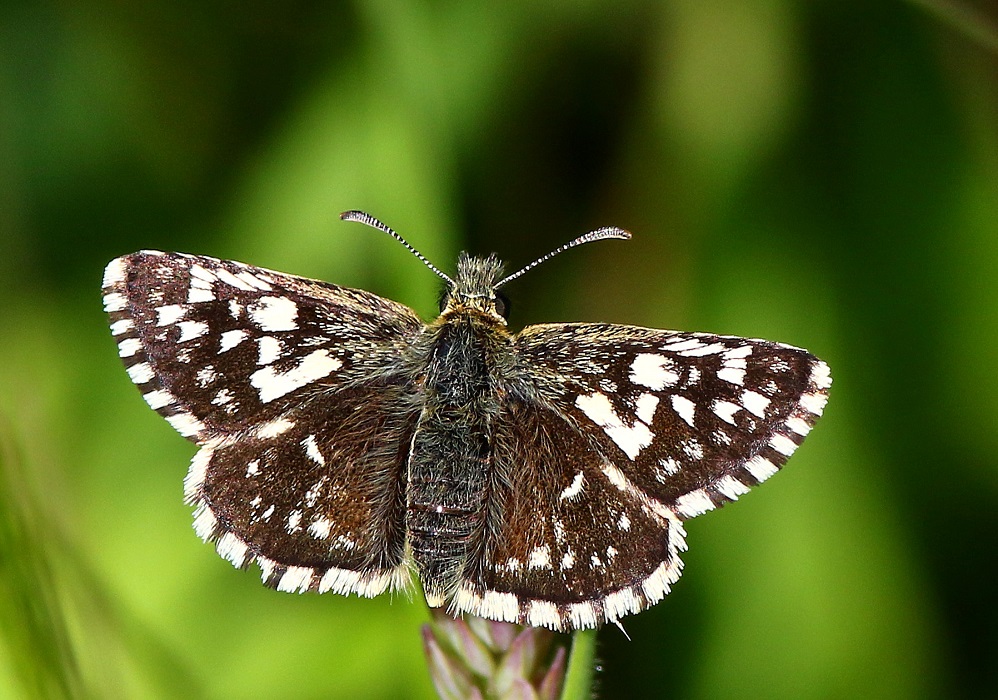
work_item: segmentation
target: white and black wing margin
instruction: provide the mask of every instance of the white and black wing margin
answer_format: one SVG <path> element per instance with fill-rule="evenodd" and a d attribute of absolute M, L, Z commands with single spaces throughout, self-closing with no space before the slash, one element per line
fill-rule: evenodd
<path fill-rule="evenodd" d="M 220 554 L 240 568 L 257 561 L 267 584 L 283 590 L 328 590 L 372 596 L 404 583 L 404 475 L 400 474 L 417 414 L 404 398 L 413 392 L 401 365 L 405 348 L 424 326 L 409 308 L 366 292 L 203 256 L 145 251 L 115 259 L 104 270 L 104 304 L 127 372 L 147 402 L 184 436 L 201 446 L 185 480 L 185 497 L 196 506 L 195 528 L 202 539 L 215 541 Z"/>
<path fill-rule="evenodd" d="M 827 365 L 804 350 L 768 341 L 602 324 L 552 324 L 528 327 L 514 339 L 519 376 L 527 378 L 510 392 L 497 424 L 495 451 L 504 513 L 476 569 L 469 571 L 451 603 L 452 610 L 565 631 L 598 626 L 644 609 L 664 598 L 682 571 L 680 552 L 686 550 L 683 521 L 735 499 L 774 474 L 802 442 L 823 410 L 831 381 Z"/>

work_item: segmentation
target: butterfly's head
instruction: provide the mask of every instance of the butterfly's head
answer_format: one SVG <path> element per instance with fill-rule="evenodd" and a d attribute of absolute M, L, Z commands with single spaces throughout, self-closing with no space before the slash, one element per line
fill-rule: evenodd
<path fill-rule="evenodd" d="M 483 258 L 474 257 L 462 252 L 458 259 L 456 279 L 448 287 L 441 300 L 441 312 L 460 310 L 474 310 L 492 317 L 505 325 L 509 310 L 509 301 L 502 293 L 497 291 L 497 284 L 502 274 L 502 263 L 493 255 Z"/>

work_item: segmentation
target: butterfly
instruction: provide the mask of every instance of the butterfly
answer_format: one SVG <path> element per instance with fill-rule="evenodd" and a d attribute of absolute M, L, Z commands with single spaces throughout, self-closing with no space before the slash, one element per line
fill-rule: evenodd
<path fill-rule="evenodd" d="M 686 520 L 737 498 L 775 473 L 802 442 L 824 409 L 831 381 L 828 366 L 803 349 L 762 340 L 600 323 L 541 324 L 510 332 L 501 287 L 555 254 L 584 242 L 631 235 L 614 227 L 592 231 L 506 277 L 497 258 L 460 254 L 453 279 L 436 268 L 389 227 L 365 213 L 353 211 L 341 215 L 393 235 L 447 283 L 439 317 L 427 324 L 404 305 L 358 290 L 205 256 L 144 251 L 114 259 L 104 271 L 104 305 L 127 372 L 149 405 L 198 448 L 184 482 L 186 500 L 195 507 L 194 530 L 237 568 L 258 564 L 265 584 L 286 592 L 327 591 L 371 597 L 406 586 L 415 573 L 430 607 L 566 632 L 615 622 L 661 601 L 681 574 Z"/>

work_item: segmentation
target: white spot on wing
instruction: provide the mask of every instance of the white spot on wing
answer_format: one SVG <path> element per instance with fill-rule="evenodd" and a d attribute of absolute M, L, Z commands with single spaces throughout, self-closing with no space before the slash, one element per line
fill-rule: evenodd
<path fill-rule="evenodd" d="M 698 461 L 703 459 L 704 453 L 703 447 L 700 442 L 692 438 L 682 442 L 681 445 L 683 452 L 693 461 Z"/>
<path fill-rule="evenodd" d="M 247 551 L 247 544 L 232 532 L 228 532 L 217 541 L 216 550 L 219 554 L 223 558 L 231 562 L 235 567 L 240 568 L 244 565 Z"/>
<path fill-rule="evenodd" d="M 121 319 L 111 324 L 110 328 L 113 336 L 118 336 L 130 331 L 134 328 L 134 322 L 130 319 Z"/>
<path fill-rule="evenodd" d="M 218 279 L 232 286 L 245 291 L 255 291 L 256 287 L 233 274 L 224 268 L 220 267 L 216 272 Z"/>
<path fill-rule="evenodd" d="M 197 263 L 193 263 L 189 268 L 189 272 L 192 279 L 192 284 L 196 280 L 204 284 L 205 283 L 210 284 L 217 280 L 216 274 Z"/>
<path fill-rule="evenodd" d="M 596 393 L 588 395 L 580 395 L 575 402 L 576 406 L 597 425 L 603 428 L 605 432 L 632 461 L 640 451 L 652 443 L 653 436 L 648 426 L 639 421 L 635 421 L 634 425 L 628 427 L 615 412 L 609 400 L 604 394 Z"/>
<path fill-rule="evenodd" d="M 720 418 L 731 425 L 735 425 L 734 415 L 737 411 L 741 410 L 741 406 L 725 400 L 718 400 L 713 403 L 712 408 L 713 412 Z"/>
<path fill-rule="evenodd" d="M 211 289 L 191 286 L 188 293 L 187 302 L 192 303 L 210 302 L 216 300 Z"/>
<path fill-rule="evenodd" d="M 674 475 L 680 471 L 681 467 L 680 463 L 670 457 L 659 459 L 659 465 L 661 466 L 665 476 L 670 476 Z"/>
<path fill-rule="evenodd" d="M 676 509 L 678 514 L 687 517 L 694 517 L 708 511 L 713 509 L 714 505 L 706 492 L 702 489 L 697 489 L 679 497 L 676 502 Z"/>
<path fill-rule="evenodd" d="M 629 377 L 633 383 L 655 390 L 660 390 L 673 385 L 680 379 L 679 374 L 672 370 L 673 361 L 663 355 L 648 353 L 639 353 L 634 359 L 631 365 Z"/>
<path fill-rule="evenodd" d="M 156 308 L 157 319 L 156 326 L 162 326 L 174 324 L 184 317 L 188 308 L 187 306 L 176 304 L 171 304 Z"/>
<path fill-rule="evenodd" d="M 527 618 L 528 624 L 532 626 L 555 627 L 560 626 L 560 620 L 556 603 L 547 601 L 531 600 L 529 606 L 527 613 Z"/>
<path fill-rule="evenodd" d="M 546 545 L 536 548 L 531 552 L 528 563 L 528 568 L 533 569 L 551 569 L 550 548 Z"/>
<path fill-rule="evenodd" d="M 695 409 L 696 407 L 693 401 L 683 396 L 677 395 L 671 396 L 671 403 L 673 408 L 676 412 L 689 426 L 693 427 L 694 423 Z"/>
<path fill-rule="evenodd" d="M 273 287 L 265 280 L 248 270 L 243 270 L 237 274 L 237 277 L 253 287 L 262 291 L 273 291 Z"/>
<path fill-rule="evenodd" d="M 159 409 L 174 402 L 174 398 L 168 391 L 160 389 L 144 394 L 144 397 L 149 406 L 155 410 Z"/>
<path fill-rule="evenodd" d="M 285 592 L 303 592 L 309 588 L 314 572 L 310 567 L 290 566 L 285 572 L 278 583 L 277 590 Z"/>
<path fill-rule="evenodd" d="M 559 499 L 561 500 L 572 499 L 581 493 L 583 489 L 585 480 L 584 474 L 580 471 L 575 476 L 571 484 L 561 492 Z"/>
<path fill-rule="evenodd" d="M 307 356 L 295 367 L 285 372 L 278 372 L 271 366 L 265 367 L 253 373 L 250 378 L 250 382 L 259 392 L 261 402 L 266 403 L 283 396 L 310 383 L 327 376 L 341 366 L 342 362 L 338 359 L 330 356 L 328 350 L 316 350 Z"/>
<path fill-rule="evenodd" d="M 262 366 L 270 364 L 279 359 L 283 351 L 283 344 L 277 339 L 271 336 L 263 336 L 257 340 L 259 352 L 257 363 Z"/>
<path fill-rule="evenodd" d="M 714 488 L 723 495 L 732 500 L 737 500 L 738 497 L 748 492 L 749 488 L 731 475 L 725 475 L 714 484 Z"/>
<path fill-rule="evenodd" d="M 102 287 L 111 287 L 125 281 L 126 275 L 126 265 L 124 257 L 120 257 L 109 262 L 104 271 Z"/>
<path fill-rule="evenodd" d="M 816 416 L 821 416 L 825 405 L 827 401 L 827 395 L 819 393 L 806 393 L 801 396 L 800 405 L 806 410 Z M 120 345 L 123 346 L 125 341 Z"/>
<path fill-rule="evenodd" d="M 217 525 L 217 520 L 214 514 L 208 506 L 201 502 L 196 511 L 193 526 L 198 536 L 203 540 L 208 540 L 215 532 Z"/>
<path fill-rule="evenodd" d="M 710 354 L 717 354 L 725 351 L 725 346 L 717 343 L 713 343 L 706 345 L 682 350 L 677 353 L 683 356 L 690 357 L 704 356 Z"/>
<path fill-rule="evenodd" d="M 276 437 L 286 432 L 295 426 L 295 422 L 290 421 L 284 418 L 278 418 L 258 427 L 256 431 L 256 437 L 263 439 L 268 439 Z"/>
<path fill-rule="evenodd" d="M 739 386 L 743 385 L 745 376 L 745 370 L 729 367 L 724 367 L 716 373 L 720 379 Z"/>
<path fill-rule="evenodd" d="M 753 353 L 753 347 L 750 345 L 741 345 L 741 346 L 729 349 L 724 354 L 725 361 L 741 358 L 745 358 L 749 356 Z"/>
<path fill-rule="evenodd" d="M 311 486 L 305 495 L 305 503 L 308 508 L 313 508 L 324 486 L 328 479 L 326 476 L 322 476 L 319 480 Z"/>
<path fill-rule="evenodd" d="M 588 602 L 580 602 L 569 605 L 569 616 L 573 629 L 585 629 L 592 628 L 597 626 L 597 621 L 595 609 L 592 603 Z"/>
<path fill-rule="evenodd" d="M 317 539 L 326 539 L 330 534 L 332 523 L 329 519 L 320 517 L 312 522 L 308 528 L 311 535 Z"/>
<path fill-rule="evenodd" d="M 154 376 L 154 373 L 151 366 L 145 362 L 137 363 L 126 370 L 131 380 L 136 384 L 143 384 L 152 380 Z"/>
<path fill-rule="evenodd" d="M 232 330 L 223 332 L 220 337 L 220 344 L 219 353 L 221 353 L 231 349 L 239 344 L 246 339 L 249 335 L 247 331 L 239 329 Z"/>
<path fill-rule="evenodd" d="M 810 377 L 810 381 L 819 389 L 825 390 L 831 386 L 832 380 L 830 374 L 830 370 L 826 362 L 818 361 L 812 369 Z"/>
<path fill-rule="evenodd" d="M 200 433 L 205 430 L 204 424 L 188 412 L 181 411 L 165 417 L 165 418 L 175 430 L 185 437 L 191 437 Z"/>
<path fill-rule="evenodd" d="M 217 373 L 215 369 L 212 365 L 207 365 L 198 371 L 195 378 L 198 385 L 202 388 L 206 387 L 217 379 Z"/>
<path fill-rule="evenodd" d="M 250 308 L 250 315 L 253 321 L 264 331 L 270 332 L 295 330 L 298 328 L 297 319 L 298 309 L 296 303 L 291 299 L 284 297 L 267 296 L 263 297 Z"/>
<path fill-rule="evenodd" d="M 228 388 L 222 388 L 217 392 L 215 396 L 211 401 L 211 404 L 221 406 L 230 402 L 234 399 L 234 395 Z"/>
<path fill-rule="evenodd" d="M 479 615 L 487 618 L 508 621 L 516 620 L 519 609 L 518 599 L 516 595 L 508 592 L 486 591 L 480 602 Z"/>
<path fill-rule="evenodd" d="M 206 474 L 213 452 L 212 448 L 205 447 L 199 450 L 192 460 L 190 467 L 187 474 L 184 479 L 184 491 L 185 499 L 192 502 L 203 484 Z"/>
<path fill-rule="evenodd" d="M 743 465 L 755 479 L 760 482 L 764 481 L 777 472 L 778 468 L 773 463 L 761 456 L 757 455 Z"/>
<path fill-rule="evenodd" d="M 127 305 L 127 300 L 123 294 L 117 292 L 113 292 L 103 296 L 104 304 L 104 310 L 109 313 L 124 310 Z"/>
<path fill-rule="evenodd" d="M 198 338 L 208 333 L 209 329 L 208 323 L 196 321 L 180 321 L 177 325 L 181 330 L 181 335 L 176 342 L 180 343 Z"/>
<path fill-rule="evenodd" d="M 754 391 L 748 390 L 742 393 L 741 399 L 744 406 L 751 413 L 761 418 L 765 417 L 765 411 L 771 402 L 768 398 Z"/>
<path fill-rule="evenodd" d="M 704 347 L 704 344 L 695 338 L 687 338 L 685 339 L 673 340 L 663 345 L 662 349 L 666 351 L 678 353 Z"/>
<path fill-rule="evenodd" d="M 141 350 L 141 344 L 139 340 L 135 338 L 125 338 L 118 344 L 119 352 L 119 356 L 122 358 L 131 357 Z"/>
<path fill-rule="evenodd" d="M 319 449 L 314 435 L 310 433 L 302 442 L 308 456 L 311 460 L 320 465 L 325 465 L 325 460 Z"/>
<path fill-rule="evenodd" d="M 769 446 L 778 452 L 789 457 L 797 449 L 797 445 L 789 438 L 781 434 L 776 434 L 770 439 Z"/>
<path fill-rule="evenodd" d="M 793 416 L 787 420 L 785 424 L 787 428 L 802 437 L 807 436 L 811 430 L 811 426 L 803 419 L 797 416 Z"/>
<path fill-rule="evenodd" d="M 649 393 L 642 393 L 635 402 L 635 413 L 639 419 L 650 426 L 653 420 L 659 402 L 659 398 L 653 394 Z"/>

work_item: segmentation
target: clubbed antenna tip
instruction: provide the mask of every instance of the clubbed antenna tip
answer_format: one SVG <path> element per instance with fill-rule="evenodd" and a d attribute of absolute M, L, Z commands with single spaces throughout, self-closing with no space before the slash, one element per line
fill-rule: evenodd
<path fill-rule="evenodd" d="M 500 287 L 522 275 L 540 264 L 565 251 L 583 244 L 604 239 L 621 239 L 626 240 L 631 238 L 632 234 L 626 230 L 615 227 L 603 227 L 583 235 L 563 245 L 529 264 L 517 272 L 505 278 L 497 283 L 496 288 Z"/>

